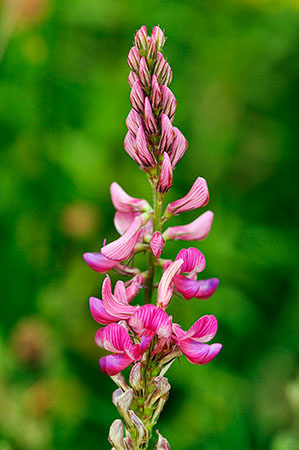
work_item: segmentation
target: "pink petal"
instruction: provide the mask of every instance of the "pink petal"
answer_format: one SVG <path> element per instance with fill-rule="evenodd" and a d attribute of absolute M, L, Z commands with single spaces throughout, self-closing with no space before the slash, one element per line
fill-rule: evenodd
<path fill-rule="evenodd" d="M 192 247 L 191 247 L 187 249 L 182 249 L 178 254 L 175 260 L 179 259 L 183 259 L 184 263 L 181 268 L 181 272 L 189 273 L 193 271 L 199 273 L 197 272 L 201 272 L 205 269 L 206 263 L 205 258 L 201 251 L 196 248 Z"/>
<path fill-rule="evenodd" d="M 98 299 L 94 297 L 90 297 L 89 302 L 91 315 L 95 321 L 102 325 L 106 325 L 110 323 L 116 322 L 120 319 L 119 318 L 107 312 L 104 306 L 103 301 Z"/>
<path fill-rule="evenodd" d="M 214 215 L 211 211 L 207 211 L 204 213 L 195 220 L 187 225 L 171 227 L 166 230 L 163 234 L 164 240 L 202 240 L 207 237 L 212 225 Z"/>
<path fill-rule="evenodd" d="M 219 279 L 215 278 L 211 278 L 209 279 L 203 280 L 199 280 L 198 282 L 199 286 L 199 290 L 196 296 L 198 298 L 202 299 L 206 299 L 212 296 L 216 290 L 219 284 Z"/>
<path fill-rule="evenodd" d="M 159 109 L 162 97 L 162 92 L 161 94 L 160 86 L 158 82 L 157 78 L 154 74 L 152 77 L 151 102 L 152 104 L 152 106 L 154 110 L 158 110 Z"/>
<path fill-rule="evenodd" d="M 149 69 L 145 58 L 143 56 L 140 61 L 139 70 L 139 77 L 144 87 L 145 88 L 149 88 L 151 84 L 151 77 Z"/>
<path fill-rule="evenodd" d="M 153 234 L 151 239 L 150 242 L 150 246 L 153 253 L 156 258 L 159 258 L 162 252 L 163 247 L 165 243 L 161 233 L 157 231 Z"/>
<path fill-rule="evenodd" d="M 182 275 L 178 275 L 173 279 L 174 283 L 175 289 L 182 294 L 185 299 L 189 300 L 192 298 L 196 298 L 204 300 L 212 296 L 216 289 L 219 283 L 218 279 L 214 278 L 206 280 L 201 280 L 199 281 L 191 279 Z"/>
<path fill-rule="evenodd" d="M 110 355 L 102 357 L 99 361 L 100 367 L 102 372 L 111 376 L 115 375 L 128 367 L 133 361 L 128 355 L 124 354 L 119 354 L 115 355 Z"/>
<path fill-rule="evenodd" d="M 118 234 L 122 235 L 127 231 L 134 220 L 139 214 L 136 212 L 121 212 L 117 211 L 114 216 L 114 223 L 116 230 L 120 233 Z"/>
<path fill-rule="evenodd" d="M 188 361 L 194 364 L 204 365 L 212 360 L 218 354 L 222 347 L 222 344 L 214 344 L 210 345 L 197 342 L 192 339 L 188 339 L 180 341 L 179 346 L 181 350 L 185 355 Z"/>
<path fill-rule="evenodd" d="M 135 136 L 129 131 L 128 131 L 125 137 L 124 142 L 124 148 L 125 150 L 132 159 L 140 165 L 138 166 L 142 166 L 142 165 L 141 161 L 137 153 L 136 140 Z"/>
<path fill-rule="evenodd" d="M 140 335 L 149 330 L 152 331 L 160 337 L 164 337 L 168 338 L 171 334 L 171 322 L 169 317 L 163 309 L 159 308 L 152 304 L 147 304 L 140 307 L 130 318 L 129 323 L 136 333 Z"/>
<path fill-rule="evenodd" d="M 190 190 L 187 195 L 180 199 L 173 202 L 168 205 L 165 214 L 166 216 L 177 215 L 183 212 L 189 211 L 204 206 L 208 203 L 209 199 L 209 193 L 207 184 L 205 178 L 198 177 Z"/>
<path fill-rule="evenodd" d="M 172 296 L 173 291 L 172 282 L 175 275 L 181 271 L 181 267 L 184 262 L 182 259 L 179 259 L 170 264 L 170 265 L 164 272 L 161 279 L 158 287 L 157 300 L 157 305 L 166 308 L 168 305 Z"/>
<path fill-rule="evenodd" d="M 143 114 L 144 104 L 145 95 L 144 94 L 141 83 L 139 79 L 137 79 L 134 84 L 131 90 L 130 95 L 130 101 L 132 106 L 136 111 L 137 112 Z"/>
<path fill-rule="evenodd" d="M 127 259 L 131 254 L 135 246 L 136 245 L 143 230 L 143 226 L 144 226 L 149 217 L 146 213 L 144 213 L 135 218 L 127 231 L 118 239 L 102 248 L 101 253 L 107 258 L 119 261 L 123 261 Z"/>
<path fill-rule="evenodd" d="M 142 288 L 145 282 L 145 277 L 144 273 L 141 273 L 134 277 L 128 282 L 126 284 L 126 294 L 128 302 L 129 302 L 135 297 L 136 297 Z"/>
<path fill-rule="evenodd" d="M 145 101 L 144 117 L 146 128 L 149 134 L 154 134 L 158 132 L 156 121 L 153 114 L 151 105 L 148 96 L 147 98 L 146 96 Z"/>
<path fill-rule="evenodd" d="M 173 121 L 177 105 L 177 102 L 175 97 L 171 90 L 166 86 L 162 85 L 161 87 L 162 97 L 162 113 L 164 113 L 168 116 L 171 121 Z"/>
<path fill-rule="evenodd" d="M 103 283 L 102 288 L 102 294 L 103 304 L 107 312 L 112 315 L 118 318 L 118 320 L 127 319 L 137 310 L 137 306 L 128 305 L 128 301 L 124 302 L 120 299 L 116 298 L 112 293 L 111 288 L 111 282 L 108 274 Z"/>
<path fill-rule="evenodd" d="M 112 182 L 110 189 L 111 194 L 112 202 L 116 210 L 122 212 L 143 212 L 151 210 L 150 206 L 146 200 L 132 197 L 125 192 L 116 182 Z"/>
<path fill-rule="evenodd" d="M 159 151 L 160 155 L 161 153 L 169 151 L 173 143 L 174 137 L 174 135 L 171 122 L 167 115 L 162 113 L 161 118 L 161 139 L 159 145 Z"/>
<path fill-rule="evenodd" d="M 115 260 L 108 259 L 103 255 L 100 253 L 85 253 L 84 252 L 83 257 L 86 263 L 94 270 L 100 273 L 105 273 L 110 270 L 118 264 L 118 261 L 113 261 Z"/>
<path fill-rule="evenodd" d="M 114 292 L 114 296 L 123 303 L 126 304 L 128 304 L 128 300 L 127 298 L 125 285 L 123 281 L 119 280 L 118 280 L 115 285 Z"/>
<path fill-rule="evenodd" d="M 216 317 L 213 315 L 205 315 L 196 321 L 186 333 L 186 335 L 182 339 L 191 338 L 201 343 L 205 342 L 209 342 L 215 335 L 217 331 L 218 326 Z"/>
<path fill-rule="evenodd" d="M 146 138 L 145 132 L 143 126 L 140 126 L 137 133 L 136 137 L 136 141 L 137 153 L 138 157 L 142 163 L 144 167 L 151 167 L 155 166 L 155 162 L 150 151 L 149 152 L 148 144 Z"/>
<path fill-rule="evenodd" d="M 138 72 L 139 68 L 139 65 L 141 57 L 139 52 L 136 46 L 133 46 L 130 50 L 128 56 L 127 62 L 130 69 L 134 71 L 134 72 Z"/>
<path fill-rule="evenodd" d="M 126 119 L 126 125 L 128 129 L 132 134 L 136 139 L 136 136 L 139 126 L 142 125 L 142 120 L 139 114 L 133 109 L 131 109 Z"/>
<path fill-rule="evenodd" d="M 140 344 L 133 345 L 127 330 L 121 325 L 116 323 L 113 323 L 108 325 L 104 328 L 99 329 L 96 334 L 95 339 L 96 344 L 101 347 L 108 351 L 119 354 L 125 353 L 133 360 L 139 360 L 141 356 Z"/>

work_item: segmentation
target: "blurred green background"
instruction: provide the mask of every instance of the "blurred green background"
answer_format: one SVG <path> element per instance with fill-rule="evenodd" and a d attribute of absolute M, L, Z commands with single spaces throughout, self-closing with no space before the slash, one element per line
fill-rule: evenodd
<path fill-rule="evenodd" d="M 89 316 L 88 295 L 100 296 L 102 277 L 87 267 L 81 256 L 84 251 L 98 251 L 105 236 L 110 241 L 118 236 L 112 224 L 113 210 L 109 195 L 109 186 L 114 179 L 132 195 L 150 197 L 150 188 L 143 174 L 122 149 L 126 116 L 129 110 L 126 57 L 136 30 L 142 25 L 160 24 L 168 36 L 165 52 L 175 74 L 171 87 L 179 101 L 175 122 L 189 140 L 189 149 L 175 172 L 174 187 L 168 196 L 169 201 L 183 196 L 199 174 L 208 180 L 211 197 L 209 208 L 215 212 L 215 221 L 209 237 L 198 245 L 208 259 L 205 277 L 216 276 L 222 280 L 218 290 L 207 302 L 174 300 L 169 311 L 186 328 L 201 315 L 213 312 L 220 322 L 216 342 L 223 342 L 223 350 L 215 362 L 203 367 L 191 365 L 184 358 L 170 370 L 171 396 L 158 426 L 175 450 L 201 450 L 251 449 L 298 450 L 299 384 L 296 362 L 299 284 L 298 273 L 298 140 L 299 0 L 203 1 L 29 0 L 1 0 L 0 120 L 1 140 L 1 272 L 2 280 L 0 314 L 0 450 L 90 450 L 110 448 L 107 439 L 109 424 L 118 416 L 110 400 L 115 384 L 100 372 L 97 361 L 102 352 L 92 341 L 98 325 Z M 169 243 L 163 256 L 174 258 L 182 243 Z M 199 214 L 195 211 L 173 220 L 171 224 L 188 223 Z"/>

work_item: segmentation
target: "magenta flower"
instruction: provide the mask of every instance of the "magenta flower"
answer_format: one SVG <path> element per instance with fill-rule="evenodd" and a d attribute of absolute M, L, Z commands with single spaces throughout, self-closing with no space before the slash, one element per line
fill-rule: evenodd
<path fill-rule="evenodd" d="M 214 315 L 204 316 L 197 320 L 187 332 L 183 330 L 178 324 L 173 324 L 173 339 L 190 363 L 202 365 L 206 364 L 216 357 L 223 345 L 219 344 L 215 344 L 209 345 L 205 343 L 210 341 L 215 335 L 217 331 L 217 321 Z"/>
<path fill-rule="evenodd" d="M 101 329 L 96 333 L 95 340 L 97 345 L 115 354 L 102 357 L 99 361 L 100 367 L 103 373 L 105 373 L 111 376 L 115 375 L 129 366 L 132 362 L 140 360 L 141 356 L 141 352 L 140 345 L 138 344 L 133 345 L 126 329 L 119 324 L 113 323 Z"/>

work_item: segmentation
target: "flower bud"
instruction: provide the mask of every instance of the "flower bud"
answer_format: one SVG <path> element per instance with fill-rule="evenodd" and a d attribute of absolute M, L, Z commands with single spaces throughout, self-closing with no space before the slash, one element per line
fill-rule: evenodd
<path fill-rule="evenodd" d="M 147 433 L 145 426 L 142 421 L 134 412 L 130 410 L 129 413 L 132 421 L 137 430 L 138 434 L 138 438 L 136 443 L 137 445 L 138 448 L 144 440 L 145 437 Z"/>
<path fill-rule="evenodd" d="M 154 255 L 157 259 L 159 258 L 162 252 L 163 247 L 165 243 L 161 233 L 157 231 L 153 234 L 151 239 L 150 242 L 150 246 L 152 251 Z"/>
<path fill-rule="evenodd" d="M 147 97 L 145 98 L 144 115 L 146 129 L 149 134 L 156 134 L 158 131 L 156 123 L 152 110 L 149 98 Z"/>
<path fill-rule="evenodd" d="M 140 61 L 141 57 L 139 52 L 136 46 L 135 46 L 131 48 L 128 55 L 127 62 L 130 69 L 136 73 L 138 73 L 139 69 Z"/>
<path fill-rule="evenodd" d="M 135 44 L 137 48 L 142 55 L 145 55 L 147 50 L 147 31 L 146 26 L 142 26 L 136 33 L 135 36 Z"/>
<path fill-rule="evenodd" d="M 154 450 L 170 450 L 170 446 L 166 438 L 165 438 L 160 434 L 158 430 L 157 431 L 158 437 L 158 441 L 156 445 Z"/>
<path fill-rule="evenodd" d="M 154 110 L 158 110 L 160 108 L 162 96 L 161 90 L 156 76 L 154 74 L 152 77 L 152 83 L 151 100 L 152 106 Z"/>
<path fill-rule="evenodd" d="M 133 424 L 129 413 L 129 409 L 133 400 L 134 396 L 134 394 L 133 389 L 130 389 L 125 392 L 124 392 L 120 389 L 118 389 L 113 392 L 112 401 L 115 406 L 116 406 L 120 414 L 128 425 L 132 426 Z"/>
<path fill-rule="evenodd" d="M 119 387 L 120 388 L 125 392 L 126 391 L 129 389 L 128 385 L 126 383 L 125 379 L 121 373 L 118 373 L 118 374 L 111 376 L 111 378 Z"/>
<path fill-rule="evenodd" d="M 160 52 L 163 48 L 165 44 L 166 40 L 164 33 L 159 26 L 154 26 L 152 32 L 151 36 L 156 42 L 158 52 L 159 50 Z"/>
<path fill-rule="evenodd" d="M 171 148 L 173 143 L 174 138 L 174 134 L 171 122 L 167 115 L 166 114 L 162 114 L 161 119 L 161 137 L 159 145 L 159 151 L 160 155 L 161 153 L 170 151 Z"/>
<path fill-rule="evenodd" d="M 150 37 L 148 42 L 148 46 L 147 59 L 149 63 L 153 63 L 156 59 L 157 55 L 157 45 L 156 40 L 152 37 Z"/>
<path fill-rule="evenodd" d="M 154 378 L 153 382 L 155 387 L 153 392 L 149 400 L 149 402 L 148 406 L 151 407 L 155 404 L 157 400 L 158 400 L 162 397 L 167 400 L 169 389 L 170 391 L 171 387 L 167 379 L 168 378 L 166 378 L 162 376 L 157 376 L 159 377 Z"/>
<path fill-rule="evenodd" d="M 131 110 L 128 115 L 126 121 L 126 125 L 128 129 L 133 135 L 135 137 L 136 137 L 138 129 L 142 124 L 142 120 L 140 116 L 135 110 L 136 109 L 131 109 Z"/>
<path fill-rule="evenodd" d="M 142 113 L 143 115 L 144 106 L 144 102 L 145 96 L 139 79 L 137 79 L 132 88 L 130 94 L 130 101 L 132 106 L 138 113 Z"/>
<path fill-rule="evenodd" d="M 183 156 L 188 147 L 188 143 L 186 139 L 178 128 L 174 127 L 173 128 L 174 139 L 172 147 L 169 152 L 169 155 L 172 162 L 172 167 L 174 168 L 178 162 Z"/>
<path fill-rule="evenodd" d="M 108 439 L 111 445 L 113 445 L 116 450 L 124 450 L 125 448 L 123 439 L 124 435 L 124 427 L 122 422 L 120 419 L 116 419 L 112 424 L 109 431 L 109 435 Z"/>
<path fill-rule="evenodd" d="M 165 152 L 164 151 L 163 158 L 161 169 L 160 178 L 157 185 L 157 191 L 161 193 L 165 193 L 172 187 L 173 173 L 169 155 Z"/>
<path fill-rule="evenodd" d="M 177 100 L 176 100 L 174 95 L 170 89 L 167 86 L 163 85 L 161 86 L 162 98 L 162 113 L 165 113 L 168 117 L 172 122 L 176 111 L 177 104 Z"/>
<path fill-rule="evenodd" d="M 133 367 L 131 370 L 129 377 L 129 380 L 130 384 L 135 391 L 141 391 L 143 387 L 142 384 L 143 379 L 142 374 L 142 370 L 141 372 L 142 367 L 140 362 L 137 362 Z"/>
<path fill-rule="evenodd" d="M 169 85 L 172 79 L 172 71 L 168 63 L 160 52 L 158 52 L 157 55 L 157 61 L 155 65 L 154 72 L 157 78 L 160 83 L 165 85 Z"/>
<path fill-rule="evenodd" d="M 151 78 L 148 66 L 146 61 L 144 57 L 142 57 L 140 61 L 139 72 L 139 77 L 141 82 L 145 88 L 146 88 L 150 87 L 151 83 Z"/>
<path fill-rule="evenodd" d="M 151 152 L 149 151 L 143 126 L 140 126 L 138 130 L 136 138 L 137 154 L 142 163 L 144 167 L 151 167 L 155 166 L 155 163 L 152 156 Z"/>
<path fill-rule="evenodd" d="M 136 140 L 132 133 L 129 131 L 128 131 L 125 137 L 124 142 L 124 148 L 125 150 L 131 158 L 141 166 L 142 166 L 141 160 L 140 159 L 137 153 L 136 142 Z"/>
<path fill-rule="evenodd" d="M 128 77 L 128 82 L 131 88 L 132 88 L 135 82 L 135 80 L 136 82 L 138 78 L 136 74 L 131 70 Z"/>

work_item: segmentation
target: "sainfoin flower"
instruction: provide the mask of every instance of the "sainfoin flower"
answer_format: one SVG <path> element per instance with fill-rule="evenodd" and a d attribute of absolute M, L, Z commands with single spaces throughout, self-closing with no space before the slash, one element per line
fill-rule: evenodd
<path fill-rule="evenodd" d="M 197 247 L 181 248 L 174 260 L 168 259 L 166 245 L 170 240 L 200 241 L 208 236 L 212 225 L 214 214 L 207 210 L 190 223 L 165 227 L 166 222 L 174 216 L 206 206 L 209 200 L 209 192 L 206 180 L 198 176 L 185 196 L 169 203 L 163 214 L 162 207 L 163 199 L 172 186 L 175 167 L 187 151 L 188 143 L 182 132 L 173 124 L 178 103 L 169 86 L 172 79 L 172 70 L 163 53 L 166 40 L 161 27 L 155 26 L 150 35 L 144 25 L 136 33 L 133 46 L 128 54 L 130 97 L 131 109 L 126 119 L 127 133 L 124 140 L 125 151 L 145 174 L 153 190 L 153 205 L 146 199 L 131 196 L 116 182 L 112 183 L 110 189 L 112 203 L 115 209 L 114 224 L 119 236 L 110 236 L 108 244 L 105 239 L 100 251 L 84 253 L 83 257 L 87 264 L 97 273 L 106 273 L 110 270 L 127 279 L 114 281 L 107 274 L 102 284 L 101 298 L 89 297 L 90 311 L 93 318 L 101 327 L 96 334 L 95 341 L 98 346 L 109 354 L 100 354 L 99 362 L 102 372 L 109 375 L 118 386 L 112 398 L 122 419 L 116 419 L 110 427 L 109 440 L 114 450 L 148 449 L 153 429 L 169 395 L 170 385 L 165 375 L 168 369 L 177 358 L 184 356 L 191 364 L 204 365 L 213 360 L 222 348 L 220 343 L 209 343 L 215 336 L 218 324 L 214 315 L 201 316 L 186 332 L 167 311 L 174 295 L 181 301 L 195 299 L 205 300 L 212 296 L 220 283 L 217 278 L 202 279 L 201 275 L 206 266 L 206 258 Z M 170 450 L 170 444 L 157 430 L 156 450 Z M 147 253 L 147 268 L 138 268 L 139 260 L 135 255 Z"/>

